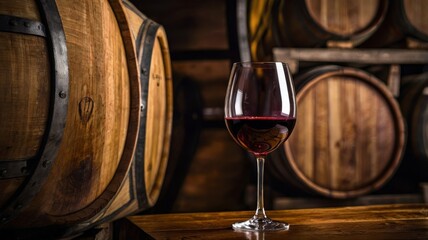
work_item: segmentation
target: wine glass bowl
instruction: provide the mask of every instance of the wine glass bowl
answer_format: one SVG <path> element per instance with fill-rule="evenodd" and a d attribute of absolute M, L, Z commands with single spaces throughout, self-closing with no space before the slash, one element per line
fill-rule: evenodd
<path fill-rule="evenodd" d="M 264 163 L 266 156 L 283 144 L 290 135 L 293 130 L 296 119 L 296 104 L 294 87 L 291 75 L 287 64 L 280 62 L 240 62 L 233 64 L 226 94 L 225 103 L 225 122 L 229 132 L 238 145 L 242 147 L 255 156 L 257 160 L 257 207 L 255 215 L 250 219 L 246 221 L 233 224 L 232 226 L 235 230 L 248 231 L 283 230 L 288 230 L 289 224 L 273 221 L 267 217 L 264 209 L 263 196 L 263 185 Z"/>

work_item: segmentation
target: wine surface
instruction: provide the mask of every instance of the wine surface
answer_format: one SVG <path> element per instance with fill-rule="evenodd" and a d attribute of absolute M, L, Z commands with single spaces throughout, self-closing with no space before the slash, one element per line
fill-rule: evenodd
<path fill-rule="evenodd" d="M 276 149 L 286 140 L 291 133 L 294 127 L 296 119 L 289 117 L 262 117 L 240 116 L 238 117 L 226 117 L 225 119 L 226 125 L 230 133 L 237 143 L 256 156 L 264 156 Z"/>

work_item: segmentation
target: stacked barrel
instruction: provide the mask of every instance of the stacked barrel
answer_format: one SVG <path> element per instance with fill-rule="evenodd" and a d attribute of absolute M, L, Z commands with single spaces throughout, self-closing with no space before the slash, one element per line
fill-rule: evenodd
<path fill-rule="evenodd" d="M 367 0 L 350 1 L 318 0 L 306 0 L 302 1 L 294 0 L 281 1 L 276 0 L 237 1 L 245 3 L 248 14 L 245 24 L 251 51 L 252 60 L 267 60 L 272 59 L 272 48 L 276 47 L 297 48 L 323 48 L 327 47 L 336 48 L 416 48 L 425 48 L 428 40 L 428 29 L 424 12 L 428 4 L 422 0 L 413 0 L 409 1 L 401 0 L 377 0 L 373 1 Z"/>
<path fill-rule="evenodd" d="M 426 132 L 425 113 L 426 75 L 424 71 L 425 63 L 410 66 L 404 56 L 401 63 L 393 65 L 381 62 L 368 64 L 358 61 L 359 54 L 354 55 L 355 61 L 344 62 L 336 60 L 332 50 L 343 49 L 372 50 L 382 54 L 388 54 L 391 49 L 400 50 L 407 50 L 411 53 L 425 53 L 428 31 L 426 12 L 428 5 L 427 1 L 409 0 L 374 1 L 368 0 L 351 1 L 329 0 L 305 0 L 263 1 L 244 1 L 248 10 L 248 18 L 246 22 L 248 48 L 253 61 L 279 60 L 288 61 L 275 55 L 274 48 L 293 49 L 298 56 L 300 49 L 321 49 L 325 55 L 330 54 L 329 61 L 315 61 L 299 62 L 294 74 L 298 105 L 298 113 L 296 126 L 292 135 L 280 150 L 275 152 L 266 165 L 272 178 L 270 183 L 279 191 L 289 195 L 295 192 L 333 198 L 354 198 L 385 189 L 403 168 L 412 168 L 405 177 L 412 178 L 411 185 L 405 186 L 408 192 L 418 188 L 417 183 L 424 180 L 422 173 L 418 179 L 414 178 L 413 172 L 420 172 L 421 166 L 426 165 Z M 398 193 L 404 189 L 392 189 L 390 193 Z M 390 86 L 394 84 L 398 85 L 398 90 Z M 411 73 L 416 76 L 405 76 Z"/>
<path fill-rule="evenodd" d="M 128 2 L 103 0 L 65 1 L 26 0 L 22 1 L 0 1 L 0 83 L 0 229 L 2 236 L 16 238 L 55 238 L 72 235 L 98 225 L 151 207 L 156 203 L 162 185 L 168 158 L 172 121 L 172 81 L 168 47 L 165 32 L 162 27 L 145 16 Z"/>

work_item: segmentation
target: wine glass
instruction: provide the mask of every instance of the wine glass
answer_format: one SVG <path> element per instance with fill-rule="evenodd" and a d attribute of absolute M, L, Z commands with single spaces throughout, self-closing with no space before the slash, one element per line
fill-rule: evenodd
<path fill-rule="evenodd" d="M 230 76 L 225 99 L 225 121 L 228 131 L 236 142 L 242 147 L 254 155 L 257 161 L 257 208 L 253 217 L 246 221 L 232 224 L 233 229 L 240 231 L 255 231 L 288 230 L 290 224 L 274 221 L 267 217 L 264 209 L 263 190 L 263 184 L 264 164 L 266 156 L 284 143 L 291 133 L 294 127 L 296 119 L 296 104 L 294 87 L 287 63 L 277 62 L 239 62 L 233 64 Z"/>

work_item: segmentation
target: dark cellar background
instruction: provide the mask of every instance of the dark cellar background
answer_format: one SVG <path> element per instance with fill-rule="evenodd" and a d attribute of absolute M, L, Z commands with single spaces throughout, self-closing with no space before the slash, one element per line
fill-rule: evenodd
<path fill-rule="evenodd" d="M 248 19 L 255 16 L 249 9 L 252 5 L 249 1 L 198 1 L 194 0 L 178 1 L 132 1 L 146 16 L 163 25 L 167 33 L 174 74 L 174 82 L 177 86 L 180 101 L 177 111 L 186 116 L 190 124 L 180 126 L 185 129 L 181 139 L 173 139 L 171 151 L 177 153 L 169 160 L 179 164 L 174 174 L 170 194 L 159 202 L 153 211 L 166 212 L 186 212 L 252 209 L 255 202 L 255 171 L 254 160 L 235 144 L 227 131 L 223 122 L 223 104 L 231 63 L 242 60 L 273 60 L 272 49 L 280 46 L 273 41 L 268 29 L 263 35 L 257 46 L 256 54 L 253 49 L 243 47 L 243 42 L 247 41 L 251 43 L 251 35 L 246 40 L 239 28 L 242 24 L 242 15 L 247 15 Z M 421 188 L 427 174 L 421 168 L 415 169 L 415 157 L 411 150 L 413 142 L 407 141 L 406 149 L 400 165 L 391 179 L 378 189 L 356 198 L 342 199 L 329 198 L 300 188 L 272 176 L 268 169 L 266 181 L 266 195 L 268 208 L 297 208 L 315 206 L 355 205 L 397 202 L 422 202 Z M 360 64 L 361 63 L 338 63 L 342 65 L 359 68 L 376 76 L 387 85 L 389 65 Z M 379 33 L 362 45 L 354 47 L 363 49 L 380 48 L 408 49 L 413 48 L 400 42 L 388 43 L 384 37 L 385 45 L 376 46 L 383 33 Z M 400 77 L 404 78 L 408 75 L 421 74 L 427 70 L 425 64 L 407 64 L 404 60 L 402 64 L 398 64 Z M 330 64 L 322 62 L 308 63 L 302 62 L 299 66 L 300 73 L 315 66 Z M 237 8 L 247 6 L 247 13 L 237 13 Z M 423 101 L 420 90 L 414 101 Z M 265 6 L 259 1 L 252 1 L 253 5 Z M 416 48 L 423 50 L 426 46 L 423 42 Z M 424 111 L 421 105 L 421 109 L 407 110 L 417 112 Z M 314 50 L 319 47 L 326 49 L 327 46 L 313 46 Z M 300 47 L 289 45 L 285 47 Z M 184 146 L 178 143 L 184 141 Z"/>

